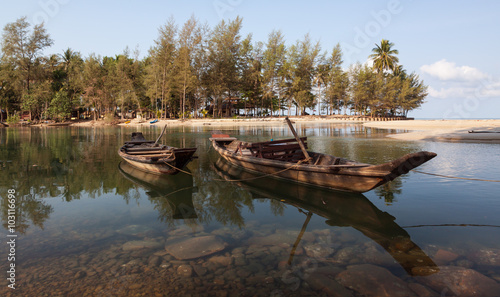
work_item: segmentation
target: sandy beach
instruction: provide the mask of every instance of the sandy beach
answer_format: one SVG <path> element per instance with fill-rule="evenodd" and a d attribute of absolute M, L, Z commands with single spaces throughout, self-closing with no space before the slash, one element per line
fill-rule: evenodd
<path fill-rule="evenodd" d="M 393 138 L 404 140 L 429 141 L 471 142 L 500 143 L 500 120 L 415 120 L 411 121 L 400 121 L 378 122 L 366 122 L 363 126 L 375 128 L 386 129 L 408 130 L 408 132 L 388 135 Z M 487 133 L 469 133 L 469 131 L 482 132 L 489 132 Z"/>
<path fill-rule="evenodd" d="M 255 118 L 247 118 L 249 119 L 241 118 L 235 119 L 231 118 L 221 119 L 185 119 L 187 120 L 175 119 L 160 120 L 154 124 L 162 127 L 166 124 L 170 126 L 230 126 L 239 125 L 243 126 L 248 125 L 285 125 L 285 116 L 281 117 Z M 362 121 L 338 117 L 325 117 L 313 116 L 295 117 L 291 116 L 290 118 L 293 122 L 310 123 L 322 122 L 327 123 L 361 123 Z M 132 119 L 129 123 L 119 123 L 118 126 L 127 126 L 131 127 L 142 126 L 150 126 L 151 119 L 147 120 Z M 71 126 L 86 126 L 88 127 L 106 125 L 105 121 L 87 121 L 85 122 L 75 123 Z"/>
<path fill-rule="evenodd" d="M 388 136 L 395 139 L 419 141 L 439 141 L 500 143 L 500 120 L 412 120 L 390 121 L 363 121 L 353 118 L 308 116 L 306 117 L 290 117 L 291 121 L 303 123 L 363 123 L 364 126 L 374 128 L 394 130 L 405 130 Z M 284 125 L 284 117 L 273 117 L 271 118 L 229 119 L 199 119 L 179 120 L 175 119 L 161 120 L 154 124 L 161 126 L 166 125 L 173 126 L 207 126 L 220 127 L 237 125 L 242 126 L 267 125 Z M 141 120 L 135 119 L 127 123 L 120 123 L 119 126 L 127 127 L 150 126 L 150 120 Z M 88 122 L 73 123 L 72 126 L 84 126 L 89 127 L 106 125 L 105 121 L 86 121 Z M 469 133 L 469 131 L 482 132 L 488 133 Z"/>

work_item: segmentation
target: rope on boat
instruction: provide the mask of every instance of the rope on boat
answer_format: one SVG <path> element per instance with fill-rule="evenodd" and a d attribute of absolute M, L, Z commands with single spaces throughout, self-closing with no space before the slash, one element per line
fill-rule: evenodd
<path fill-rule="evenodd" d="M 173 168 L 174 169 L 186 174 L 193 176 L 195 176 L 192 173 L 185 171 L 170 164 L 165 161 L 164 162 L 165 164 Z"/>
<path fill-rule="evenodd" d="M 478 224 L 431 224 L 427 225 L 420 225 L 406 226 L 402 226 L 402 228 L 411 228 L 430 227 L 493 227 L 500 228 L 500 226 L 496 225 Z"/>
<path fill-rule="evenodd" d="M 299 165 L 305 161 L 306 160 L 299 160 L 297 163 L 280 171 L 275 172 L 256 177 L 245 179 L 232 180 L 226 179 L 213 179 L 211 180 L 218 181 L 236 182 L 253 180 L 257 179 L 278 174 L 284 172 L 293 168 Z M 164 163 L 171 167 L 172 168 L 181 172 L 189 175 L 194 176 L 191 172 L 184 171 L 164 161 Z"/>
<path fill-rule="evenodd" d="M 237 182 L 243 181 L 247 181 L 254 180 L 262 178 L 269 176 L 275 175 L 286 171 L 291 169 L 299 165 L 305 161 L 307 160 L 299 160 L 297 163 L 291 166 L 279 171 L 272 173 L 267 174 L 260 176 L 244 179 L 238 179 L 234 180 L 228 179 L 214 179 L 212 180 L 218 181 Z"/>
<path fill-rule="evenodd" d="M 418 173 L 429 175 L 446 178 L 455 179 L 468 180 L 475 181 L 494 182 L 500 182 L 500 180 L 492 180 L 473 178 L 468 178 L 451 176 L 438 174 L 425 172 L 413 169 L 415 170 L 411 170 Z"/>

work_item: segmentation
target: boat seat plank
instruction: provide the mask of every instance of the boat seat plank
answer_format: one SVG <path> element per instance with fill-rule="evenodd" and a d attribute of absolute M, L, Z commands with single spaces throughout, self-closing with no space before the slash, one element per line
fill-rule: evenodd
<path fill-rule="evenodd" d="M 281 140 L 277 140 L 262 142 L 240 142 L 248 147 L 257 147 L 261 145 L 270 145 L 286 143 L 293 142 L 297 142 L 297 140 L 295 139 L 285 139 Z M 305 142 L 307 141 L 307 137 L 304 137 L 300 138 L 303 142 Z"/>
<path fill-rule="evenodd" d="M 127 154 L 132 155 L 144 155 L 161 154 L 171 154 L 171 152 L 169 151 L 165 151 L 158 150 L 154 151 L 148 151 L 142 152 L 144 151 L 136 152 L 127 152 Z"/>
<path fill-rule="evenodd" d="M 162 157 L 167 158 L 172 156 L 172 154 L 153 154 L 151 155 L 146 155 L 143 157 L 148 158 L 155 158 Z"/>
<path fill-rule="evenodd" d="M 136 140 L 134 141 L 126 141 L 123 143 L 128 144 L 136 144 L 151 143 L 155 143 L 155 141 L 141 140 Z"/>
<path fill-rule="evenodd" d="M 167 147 L 159 146 L 155 147 L 149 146 L 136 146 L 134 147 L 127 147 L 125 148 L 127 152 L 134 151 L 150 151 L 161 150 Z"/>

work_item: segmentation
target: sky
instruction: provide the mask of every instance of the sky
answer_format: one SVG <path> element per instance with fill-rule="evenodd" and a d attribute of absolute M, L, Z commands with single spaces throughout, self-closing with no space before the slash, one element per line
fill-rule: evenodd
<path fill-rule="evenodd" d="M 114 56 L 123 52 L 128 47 L 131 51 L 138 50 L 141 58 L 146 56 L 158 37 L 158 30 L 171 16 L 180 28 L 192 15 L 212 28 L 223 20 L 232 20 L 239 16 L 243 19 L 241 36 L 252 34 L 253 41 L 266 42 L 269 34 L 274 30 L 281 30 L 289 46 L 308 34 L 313 41 L 319 41 L 323 51 L 330 53 L 338 42 L 343 50 L 344 69 L 357 62 L 366 63 L 373 47 L 383 39 L 389 40 L 399 52 L 399 60 L 408 73 L 415 72 L 429 89 L 425 102 L 418 110 L 411 111 L 409 116 L 420 119 L 431 118 L 500 118 L 500 1 L 472 1 L 450 0 L 436 1 L 396 0 L 348 1 L 326 0 L 317 1 L 247 0 L 174 0 L 137 0 L 26 0 L 20 1 L 0 0 L 0 28 L 26 15 L 29 24 L 43 23 L 54 43 L 44 54 L 59 54 L 69 48 L 80 53 L 85 57 L 92 53 L 103 56 Z"/>

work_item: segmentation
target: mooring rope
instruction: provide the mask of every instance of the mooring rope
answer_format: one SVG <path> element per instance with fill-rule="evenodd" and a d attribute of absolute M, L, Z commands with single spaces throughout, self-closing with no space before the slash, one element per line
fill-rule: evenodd
<path fill-rule="evenodd" d="M 269 176 L 276 175 L 280 173 L 284 172 L 293 168 L 299 165 L 306 160 L 299 160 L 297 163 L 291 166 L 279 171 L 267 174 L 260 176 L 244 179 L 234 179 L 236 180 L 228 179 L 214 179 L 212 180 L 218 181 L 237 182 L 254 180 L 262 178 Z"/>
<path fill-rule="evenodd" d="M 413 169 L 415 170 L 411 170 L 418 173 L 429 175 L 446 178 L 455 179 L 467 180 L 476 181 L 495 182 L 500 182 L 500 180 L 490 180 L 486 179 L 470 178 L 460 177 L 444 175 L 432 173 L 425 172 Z"/>
<path fill-rule="evenodd" d="M 194 176 L 192 173 L 185 171 L 170 164 L 165 161 L 164 162 L 164 163 L 172 168 L 181 172 L 189 175 Z"/>
<path fill-rule="evenodd" d="M 427 225 L 418 225 L 406 226 L 402 226 L 402 228 L 412 228 L 431 227 L 493 227 L 500 228 L 500 226 L 496 225 L 478 224 L 431 224 Z"/>
<path fill-rule="evenodd" d="M 293 168 L 299 165 L 306 160 L 299 160 L 297 163 L 291 166 L 279 171 L 272 173 L 267 174 L 260 176 L 244 179 L 237 179 L 233 180 L 227 179 L 213 179 L 211 180 L 218 181 L 236 182 L 253 180 L 257 179 L 278 174 L 284 172 Z M 164 163 L 172 168 L 181 172 L 189 175 L 194 176 L 191 172 L 184 171 L 164 161 Z"/>

